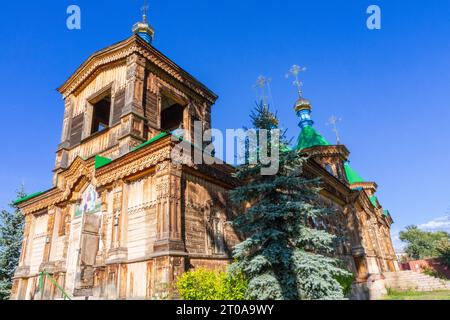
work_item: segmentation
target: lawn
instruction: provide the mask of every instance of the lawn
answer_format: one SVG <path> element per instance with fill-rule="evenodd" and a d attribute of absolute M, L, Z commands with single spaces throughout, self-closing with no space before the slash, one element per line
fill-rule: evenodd
<path fill-rule="evenodd" d="M 410 291 L 402 292 L 398 292 L 392 291 L 383 299 L 388 300 L 450 300 L 450 291 L 442 291 L 424 292 Z"/>

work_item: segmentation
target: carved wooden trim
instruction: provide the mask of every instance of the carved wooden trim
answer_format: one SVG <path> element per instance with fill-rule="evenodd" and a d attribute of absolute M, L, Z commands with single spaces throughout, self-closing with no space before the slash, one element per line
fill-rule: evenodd
<path fill-rule="evenodd" d="M 133 36 L 117 44 L 104 49 L 94 54 L 85 61 L 76 71 L 58 90 L 64 97 L 68 96 L 90 79 L 98 73 L 101 68 L 108 64 L 120 62 L 133 54 L 138 53 L 144 57 L 160 70 L 169 75 L 179 83 L 187 87 L 212 104 L 216 101 L 217 96 L 206 87 L 164 55 L 152 46 L 147 43 L 138 36 L 133 34 Z"/>

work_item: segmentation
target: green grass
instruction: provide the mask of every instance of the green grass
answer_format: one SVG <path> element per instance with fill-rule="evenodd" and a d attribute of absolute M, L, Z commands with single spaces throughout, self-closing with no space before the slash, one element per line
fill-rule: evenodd
<path fill-rule="evenodd" d="M 425 292 L 409 291 L 401 292 L 397 292 L 392 290 L 388 290 L 388 295 L 383 299 L 388 300 L 450 300 L 450 291 L 441 291 Z"/>

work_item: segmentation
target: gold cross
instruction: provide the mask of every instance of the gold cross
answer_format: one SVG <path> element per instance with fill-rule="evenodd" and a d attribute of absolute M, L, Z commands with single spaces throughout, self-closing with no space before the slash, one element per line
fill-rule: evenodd
<path fill-rule="evenodd" d="M 261 99 L 263 103 L 264 106 L 267 106 L 267 100 L 266 91 L 266 87 L 268 87 L 270 82 L 271 82 L 271 79 L 266 77 L 262 75 L 260 75 L 257 79 L 257 81 L 254 87 L 256 87 L 260 89 L 261 91 Z"/>
<path fill-rule="evenodd" d="M 143 16 L 143 22 L 146 23 L 147 23 L 147 16 L 149 5 L 148 7 L 147 0 L 144 0 L 144 4 L 142 8 L 141 8 Z"/>
<path fill-rule="evenodd" d="M 299 98 L 302 98 L 303 96 L 303 92 L 302 90 L 303 84 L 299 79 L 299 74 L 307 70 L 306 67 L 301 67 L 297 65 L 293 65 L 286 76 L 287 79 L 289 76 L 293 76 L 295 80 L 294 80 L 293 84 L 297 87 Z"/>
<path fill-rule="evenodd" d="M 330 117 L 327 123 L 327 125 L 332 125 L 333 127 L 333 132 L 335 132 L 336 136 L 336 140 L 338 145 L 340 144 L 340 140 L 339 133 L 337 126 L 337 123 L 341 121 L 342 121 L 342 119 L 337 117 L 333 115 L 333 116 Z"/>

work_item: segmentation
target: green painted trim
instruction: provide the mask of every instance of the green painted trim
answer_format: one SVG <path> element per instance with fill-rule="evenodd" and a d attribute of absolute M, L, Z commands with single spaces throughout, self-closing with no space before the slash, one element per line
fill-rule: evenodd
<path fill-rule="evenodd" d="M 43 194 L 45 192 L 38 192 L 31 194 L 22 198 L 18 199 L 13 202 L 13 205 L 17 205 L 31 199 Z"/>
<path fill-rule="evenodd" d="M 129 153 L 123 155 L 122 157 L 127 155 L 128 154 L 138 150 L 158 140 L 159 140 L 168 135 L 168 133 L 164 132 L 162 132 L 153 138 L 145 142 L 131 150 Z M 105 166 L 120 158 L 118 158 L 114 160 L 107 158 L 99 156 L 95 156 L 95 169 L 99 169 Z"/>
<path fill-rule="evenodd" d="M 358 172 L 353 169 L 348 163 L 344 164 L 344 167 L 347 178 L 350 184 L 362 182 L 364 182 L 364 180 L 358 173 Z"/>
<path fill-rule="evenodd" d="M 39 286 L 41 294 L 41 297 L 43 297 L 44 289 L 44 278 L 47 277 L 52 283 L 52 284 L 60 290 L 65 301 L 66 299 L 71 300 L 70 296 L 67 293 L 57 282 L 48 272 L 44 271 L 43 270 L 40 274 L 39 282 Z"/>
<path fill-rule="evenodd" d="M 153 138 L 143 143 L 130 151 L 130 153 L 140 149 L 168 135 L 168 133 L 166 132 L 162 132 Z"/>
<path fill-rule="evenodd" d="M 130 151 L 130 153 L 142 148 L 150 144 L 167 136 L 169 134 L 166 132 L 162 132 L 153 138 L 147 141 Z M 107 165 L 114 161 L 111 159 L 99 156 L 95 156 L 95 169 L 98 169 Z M 13 205 L 17 205 L 31 199 L 41 195 L 45 193 L 46 192 L 36 192 L 25 197 L 18 199 L 13 202 Z"/>
<path fill-rule="evenodd" d="M 95 168 L 96 170 L 112 162 L 112 159 L 106 158 L 107 157 L 98 156 L 98 154 L 95 158 Z"/>

